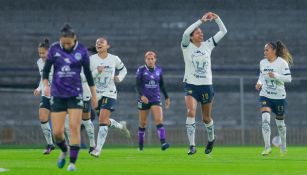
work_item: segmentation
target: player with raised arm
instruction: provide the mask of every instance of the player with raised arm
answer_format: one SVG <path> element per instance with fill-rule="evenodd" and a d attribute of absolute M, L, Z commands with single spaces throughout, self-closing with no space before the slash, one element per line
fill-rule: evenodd
<path fill-rule="evenodd" d="M 260 98 L 262 117 L 262 131 L 265 147 L 261 154 L 264 156 L 269 155 L 272 151 L 270 143 L 271 130 L 270 127 L 271 112 L 275 113 L 276 116 L 275 120 L 280 138 L 281 138 L 281 144 L 280 148 L 281 154 L 286 154 L 287 151 L 286 146 L 286 126 L 284 121 L 285 117 L 285 111 L 287 102 L 286 99 L 286 93 L 284 83 L 291 82 L 292 79 L 290 71 L 289 66 L 293 62 L 292 57 L 287 48 L 280 40 L 276 42 L 270 42 L 266 44 L 264 48 L 264 52 L 265 58 L 260 61 L 260 73 L 258 81 L 255 87 L 260 93 Z"/>
<path fill-rule="evenodd" d="M 201 108 L 202 120 L 206 128 L 208 136 L 208 143 L 205 149 L 205 154 L 210 154 L 212 150 L 215 139 L 214 130 L 214 125 L 213 120 L 211 116 L 212 105 L 214 97 L 214 92 L 212 82 L 211 57 L 211 53 L 213 49 L 217 44 L 224 36 L 227 32 L 227 31 L 222 21 L 218 15 L 211 12 L 205 14 L 198 20 L 186 29 L 184 32 L 181 43 L 181 47 L 183 54 L 185 65 L 185 70 L 183 82 L 184 82 L 185 100 L 187 111 L 186 126 L 188 139 L 190 144 L 189 148 L 188 155 L 196 154 L 195 135 L 196 126 L 195 122 L 195 118 L 197 103 L 201 102 Z M 216 22 L 220 30 L 212 37 L 205 41 L 203 39 L 203 31 L 198 27 L 202 24 L 213 20 Z"/>

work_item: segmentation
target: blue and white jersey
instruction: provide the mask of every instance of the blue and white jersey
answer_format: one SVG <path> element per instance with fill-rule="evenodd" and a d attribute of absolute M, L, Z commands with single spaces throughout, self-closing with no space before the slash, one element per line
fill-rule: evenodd
<path fill-rule="evenodd" d="M 98 99 L 101 99 L 103 96 L 115 99 L 117 99 L 117 91 L 116 86 L 114 81 L 114 77 L 117 70 L 119 73 L 118 75 L 119 81 L 122 81 L 125 77 L 127 73 L 127 70 L 124 65 L 120 58 L 118 56 L 108 53 L 107 57 L 106 58 L 102 58 L 97 55 L 99 54 L 97 54 L 90 56 L 90 65 L 96 87 L 96 91 L 97 93 Z M 100 74 L 97 70 L 98 66 L 103 66 L 103 70 Z"/>
<path fill-rule="evenodd" d="M 197 47 L 192 43 L 191 43 L 186 47 L 182 46 L 182 50 L 185 64 L 185 70 L 184 79 L 183 81 L 189 84 L 198 85 L 212 85 L 212 80 L 211 59 L 211 53 L 213 49 L 215 46 L 214 42 L 212 38 L 211 38 L 206 41 L 201 43 L 201 47 Z"/>
<path fill-rule="evenodd" d="M 292 79 L 291 74 L 288 63 L 283 59 L 279 57 L 277 57 L 277 59 L 272 62 L 270 62 L 266 59 L 261 60 L 260 63 L 260 73 L 259 78 L 257 84 L 262 84 L 262 87 L 260 92 L 260 96 L 263 96 L 272 99 L 285 99 L 286 97 L 286 93 L 284 83 L 287 82 L 291 82 Z M 269 72 L 273 72 L 275 77 L 274 78 L 270 78 L 268 74 Z"/>

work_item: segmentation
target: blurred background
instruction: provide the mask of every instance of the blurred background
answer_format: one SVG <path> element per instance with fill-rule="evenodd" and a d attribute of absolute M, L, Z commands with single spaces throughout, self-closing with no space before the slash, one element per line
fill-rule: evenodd
<path fill-rule="evenodd" d="M 135 74 L 137 67 L 144 64 L 144 53 L 148 50 L 152 50 L 158 53 L 158 63 L 164 70 L 166 86 L 170 96 L 172 104 L 170 110 L 164 110 L 164 116 L 168 141 L 174 145 L 188 145 L 185 126 L 186 112 L 182 80 L 184 69 L 184 64 L 180 44 L 181 38 L 184 31 L 188 26 L 200 18 L 205 12 L 212 11 L 220 16 L 228 30 L 227 34 L 213 51 L 212 56 L 213 79 L 215 90 L 215 100 L 213 106 L 213 114 L 216 130 L 217 145 L 262 145 L 261 118 L 259 110 L 258 95 L 254 88 L 258 76 L 259 62 L 263 57 L 263 47 L 268 41 L 282 40 L 288 47 L 294 58 L 294 64 L 291 68 L 293 81 L 286 86 L 289 105 L 287 109 L 288 142 L 289 146 L 307 144 L 307 90 L 307 61 L 306 57 L 307 39 L 306 31 L 307 25 L 307 1 L 303 0 L 172 0 L 118 0 L 114 1 L 102 0 L 47 0 L 43 1 L 35 0 L 0 0 L 0 98 L 0 145 L 41 145 L 45 144 L 38 117 L 38 110 L 40 98 L 33 95 L 33 91 L 38 85 L 40 78 L 36 63 L 38 58 L 37 49 L 38 43 L 46 38 L 53 42 L 58 40 L 60 28 L 67 22 L 71 24 L 77 33 L 79 41 L 88 46 L 94 45 L 97 38 L 102 36 L 106 37 L 111 45 L 110 53 L 117 55 L 121 58 L 128 70 L 128 74 L 125 80 L 118 85 L 119 94 L 116 110 L 111 116 L 117 120 L 126 120 L 132 133 L 132 140 L 127 140 L 116 131 L 111 131 L 106 143 L 111 145 L 133 144 L 137 145 L 138 114 L 134 88 L 135 82 Z M 198 110 L 197 117 L 197 145 L 207 143 L 206 133 Z M 146 133 L 146 144 L 160 144 L 153 124 L 150 117 Z M 206 39 L 215 34 L 218 30 L 216 23 L 212 22 L 201 26 Z M 275 121 L 271 119 L 272 136 L 277 135 Z M 94 123 L 97 129 L 98 121 L 96 117 Z M 83 140 L 87 143 L 86 135 Z"/>

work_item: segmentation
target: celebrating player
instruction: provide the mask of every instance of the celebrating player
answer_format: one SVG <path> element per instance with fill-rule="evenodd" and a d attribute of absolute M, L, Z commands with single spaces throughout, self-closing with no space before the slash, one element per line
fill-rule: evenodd
<path fill-rule="evenodd" d="M 118 56 L 113 55 L 107 52 L 110 46 L 105 38 L 98 38 L 96 42 L 96 49 L 98 53 L 91 56 L 90 59 L 91 68 L 95 83 L 97 87 L 97 93 L 99 101 L 98 103 L 99 113 L 99 128 L 96 147 L 90 154 L 95 157 L 99 157 L 101 151 L 106 139 L 109 127 L 119 128 L 128 137 L 130 137 L 130 133 L 126 127 L 126 123 L 124 122 L 119 123 L 113 119 L 110 119 L 111 112 L 115 111 L 114 110 L 114 106 L 117 98 L 117 92 L 115 82 L 121 82 L 125 77 L 127 73 L 127 70 L 123 63 Z M 114 74 L 118 70 L 118 75 Z"/>
<path fill-rule="evenodd" d="M 165 129 L 163 123 L 163 114 L 161 105 L 160 90 L 161 90 L 165 98 L 165 106 L 167 110 L 170 105 L 170 99 L 164 87 L 163 74 L 162 68 L 156 65 L 156 56 L 155 52 L 149 51 L 145 55 L 145 64 L 137 69 L 136 76 L 136 90 L 139 96 L 138 102 L 139 116 L 139 125 L 138 134 L 139 146 L 139 150 L 143 150 L 144 145 L 145 129 L 147 121 L 147 117 L 150 111 L 152 112 L 155 124 L 157 128 L 157 132 L 159 136 L 161 144 L 161 150 L 166 150 L 170 146 L 166 142 L 166 138 Z"/>
<path fill-rule="evenodd" d="M 292 62 L 292 57 L 287 48 L 280 40 L 276 42 L 270 42 L 265 45 L 264 50 L 265 59 L 260 61 L 260 75 L 258 81 L 256 85 L 256 90 L 260 91 L 260 98 L 262 117 L 262 132 L 264 140 L 265 147 L 262 153 L 263 156 L 269 155 L 272 151 L 270 143 L 270 137 L 271 133 L 270 124 L 271 112 L 275 113 L 276 117 L 275 121 L 277 126 L 279 135 L 281 139 L 281 145 L 280 150 L 282 154 L 285 154 L 287 150 L 286 147 L 286 126 L 284 121 L 285 117 L 285 110 L 287 102 L 286 99 L 286 93 L 284 83 L 287 82 L 291 82 L 292 79 L 290 71 L 289 66 Z"/>
<path fill-rule="evenodd" d="M 51 46 L 43 72 L 43 79 L 45 94 L 50 95 L 50 89 L 48 85 L 49 73 L 52 65 L 54 66 L 53 81 L 51 87 L 51 114 L 53 131 L 57 145 L 62 151 L 58 160 L 58 167 L 63 168 L 65 164 L 65 160 L 68 148 L 65 142 L 64 135 L 64 129 L 65 117 L 67 113 L 69 114 L 70 138 L 70 163 L 67 169 L 69 171 L 75 171 L 75 165 L 80 147 L 80 126 L 82 115 L 83 103 L 82 96 L 83 92 L 82 85 L 82 81 L 80 75 L 82 67 L 91 90 L 93 107 L 97 106 L 96 90 L 90 69 L 89 59 L 86 48 L 78 42 L 74 31 L 70 25 L 65 24 L 61 31 L 60 41 L 55 43 Z"/>
<path fill-rule="evenodd" d="M 188 155 L 196 154 L 195 139 L 195 131 L 196 127 L 195 120 L 195 116 L 197 104 L 199 102 L 201 103 L 202 119 L 206 128 L 208 136 L 208 143 L 205 150 L 205 154 L 209 154 L 212 150 L 215 139 L 214 132 L 214 126 L 213 121 L 211 115 L 212 104 L 214 96 L 212 81 L 211 60 L 211 53 L 213 49 L 217 44 L 224 36 L 227 32 L 227 31 L 222 21 L 217 14 L 211 12 L 207 12 L 200 20 L 198 20 L 186 29 L 183 35 L 181 43 L 181 47 L 183 54 L 185 65 L 185 72 L 183 81 L 185 85 L 185 100 L 187 111 L 186 125 L 188 138 L 190 146 L 189 148 Z M 219 30 L 214 36 L 203 42 L 203 33 L 199 26 L 203 23 L 214 20 L 218 24 Z"/>

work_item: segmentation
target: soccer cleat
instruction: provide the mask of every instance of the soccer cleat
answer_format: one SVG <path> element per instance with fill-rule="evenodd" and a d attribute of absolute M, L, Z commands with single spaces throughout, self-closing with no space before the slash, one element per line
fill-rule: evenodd
<path fill-rule="evenodd" d="M 126 121 L 120 121 L 120 124 L 122 124 L 123 128 L 120 130 L 123 135 L 127 138 L 130 138 L 130 131 L 127 129 L 127 125 Z"/>
<path fill-rule="evenodd" d="M 282 157 L 287 155 L 287 150 L 285 149 L 280 149 L 280 156 L 282 156 Z"/>
<path fill-rule="evenodd" d="M 97 158 L 100 156 L 101 151 L 96 149 L 94 149 L 94 150 L 90 152 L 90 155 Z"/>
<path fill-rule="evenodd" d="M 46 149 L 43 151 L 43 154 L 48 155 L 46 154 L 50 154 L 51 151 L 55 149 L 55 146 L 53 145 L 47 145 Z"/>
<path fill-rule="evenodd" d="M 94 147 L 90 147 L 88 153 L 89 151 L 89 155 L 95 148 Z"/>
<path fill-rule="evenodd" d="M 61 152 L 58 159 L 57 164 L 58 168 L 63 168 L 65 166 L 66 160 L 65 161 L 67 153 L 68 152 Z"/>
<path fill-rule="evenodd" d="M 75 164 L 72 163 L 71 162 L 67 168 L 67 171 L 76 171 L 76 167 Z"/>
<path fill-rule="evenodd" d="M 211 141 L 212 142 L 209 141 L 205 149 L 205 154 L 210 154 L 212 152 L 213 148 L 213 147 L 215 140 Z"/>
<path fill-rule="evenodd" d="M 139 144 L 139 151 L 143 151 L 144 147 L 144 145 Z"/>
<path fill-rule="evenodd" d="M 266 148 L 268 149 L 263 150 L 261 154 L 263 155 L 261 156 L 266 156 L 270 154 L 272 151 L 272 149 L 270 148 Z"/>
<path fill-rule="evenodd" d="M 161 150 L 164 151 L 170 147 L 171 146 L 167 143 L 163 143 L 161 146 Z"/>
<path fill-rule="evenodd" d="M 196 152 L 196 147 L 194 146 L 190 146 L 189 148 L 188 155 L 192 155 L 196 153 L 197 151 Z"/>

